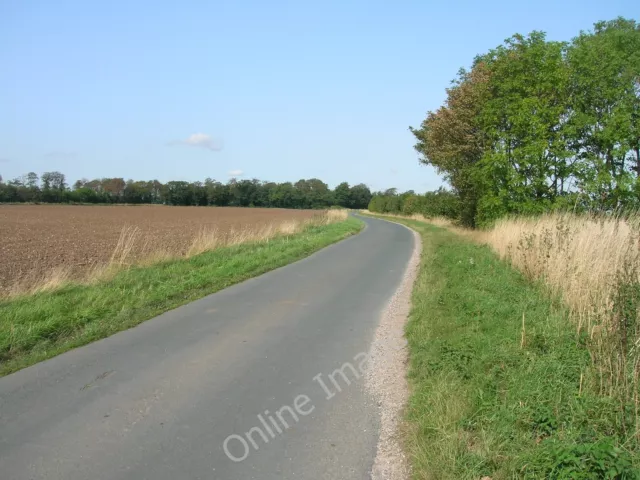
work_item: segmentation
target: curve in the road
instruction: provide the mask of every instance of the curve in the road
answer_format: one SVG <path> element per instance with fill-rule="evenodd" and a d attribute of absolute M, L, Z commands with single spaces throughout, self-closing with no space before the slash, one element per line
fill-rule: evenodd
<path fill-rule="evenodd" d="M 375 454 L 379 420 L 376 408 L 363 387 L 363 379 L 357 369 L 369 347 L 381 313 L 399 283 L 412 252 L 414 235 L 402 225 L 366 218 L 367 228 L 360 234 L 329 247 L 305 259 L 214 294 L 143 323 L 136 327 L 0 379 L 0 476 L 4 479 L 226 479 L 368 479 Z"/>

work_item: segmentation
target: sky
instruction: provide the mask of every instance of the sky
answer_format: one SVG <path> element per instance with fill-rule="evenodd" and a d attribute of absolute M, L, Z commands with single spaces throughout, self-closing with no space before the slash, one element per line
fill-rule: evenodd
<path fill-rule="evenodd" d="M 443 182 L 433 169 L 420 164 L 408 126 L 418 126 L 428 111 L 438 109 L 445 97 L 445 90 L 461 67 L 469 67 L 475 55 L 495 47 L 513 34 L 544 30 L 550 40 L 569 40 L 598 21 L 622 16 L 639 19 L 638 0 L 443 1 L 377 0 L 272 1 L 244 0 L 216 1 L 116 0 L 96 2 L 73 0 L 0 0 L 0 173 L 6 181 L 29 172 L 62 171 L 71 185 L 78 178 L 120 177 L 137 179 L 202 181 L 208 177 L 226 182 L 231 176 L 281 182 L 316 177 L 335 187 L 339 182 L 364 183 L 374 190 L 392 188 L 422 192 L 439 187 Z"/>

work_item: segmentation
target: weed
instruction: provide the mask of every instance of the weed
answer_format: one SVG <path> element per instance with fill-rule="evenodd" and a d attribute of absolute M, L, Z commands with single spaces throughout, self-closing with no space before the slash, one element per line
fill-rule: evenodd
<path fill-rule="evenodd" d="M 573 479 L 580 480 L 632 480 L 640 478 L 640 472 L 634 468 L 632 458 L 628 452 L 616 446 L 612 438 L 604 438 L 594 442 L 588 442 L 576 444 L 553 441 L 544 442 L 533 463 L 528 465 L 525 471 L 528 478 L 545 478 L 555 480 Z"/>

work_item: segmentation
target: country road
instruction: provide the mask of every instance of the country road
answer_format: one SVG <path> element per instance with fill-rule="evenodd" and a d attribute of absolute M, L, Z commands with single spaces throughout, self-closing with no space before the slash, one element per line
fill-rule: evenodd
<path fill-rule="evenodd" d="M 203 479 L 239 480 L 244 479 L 369 479 L 378 439 L 379 417 L 377 405 L 364 388 L 364 378 L 345 368 L 346 376 L 331 374 L 347 362 L 357 367 L 362 353 L 368 351 L 381 313 L 400 282 L 414 245 L 413 233 L 399 225 L 366 217 L 367 228 L 358 235 L 331 246 L 303 260 L 229 288 L 169 312 L 133 328 L 0 379 L 0 479 L 28 479 L 148 479 L 152 480 Z"/>

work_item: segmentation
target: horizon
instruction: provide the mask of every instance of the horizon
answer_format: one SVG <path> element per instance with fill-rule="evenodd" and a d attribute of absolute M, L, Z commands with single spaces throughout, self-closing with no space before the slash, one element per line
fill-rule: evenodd
<path fill-rule="evenodd" d="M 119 1 L 104 5 L 89 5 L 73 0 L 54 4 L 36 1 L 0 6 L 0 58 L 9 73 L 0 79 L 0 103 L 8 106 L 8 113 L 0 118 L 0 174 L 7 181 L 30 172 L 61 171 L 72 185 L 76 180 L 112 177 L 139 180 L 203 182 L 208 176 L 224 183 L 233 177 L 282 183 L 317 177 L 332 188 L 342 182 L 367 185 L 371 190 L 432 191 L 445 184 L 432 168 L 420 164 L 408 126 L 418 126 L 429 110 L 438 109 L 445 97 L 445 90 L 460 68 L 469 66 L 475 55 L 495 47 L 512 34 L 543 30 L 549 39 L 569 41 L 582 30 L 590 30 L 595 22 L 621 16 L 633 18 L 635 4 L 631 1 L 554 3 L 547 1 L 522 5 L 499 1 L 428 6 L 414 0 L 392 5 L 358 1 L 345 6 L 335 1 L 319 5 L 288 5 L 282 2 L 230 4 L 159 5 L 143 2 L 133 6 Z"/>

